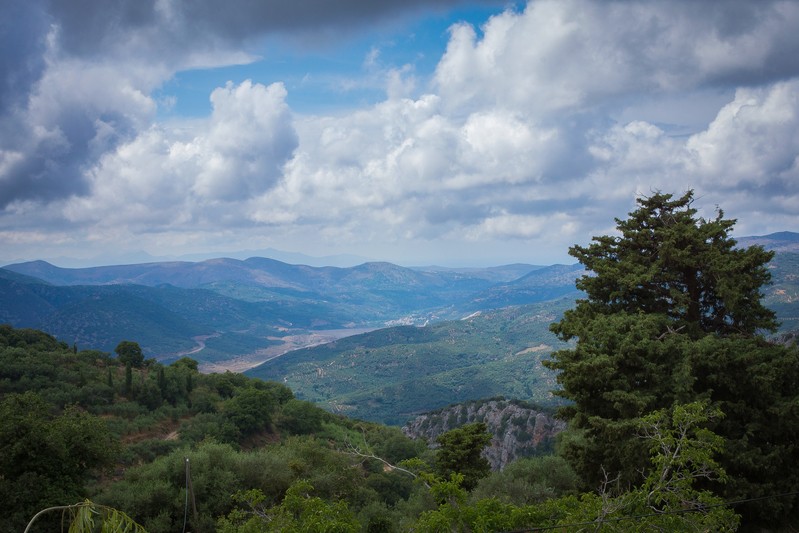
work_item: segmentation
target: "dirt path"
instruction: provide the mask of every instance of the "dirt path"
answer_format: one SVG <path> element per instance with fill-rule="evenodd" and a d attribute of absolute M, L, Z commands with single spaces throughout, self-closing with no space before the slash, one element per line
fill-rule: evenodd
<path fill-rule="evenodd" d="M 206 341 L 210 338 L 214 338 L 220 336 L 219 332 L 213 334 L 196 336 L 191 338 L 197 343 L 197 346 L 189 350 L 180 352 L 174 355 L 178 357 L 188 356 L 199 352 L 206 348 Z"/>

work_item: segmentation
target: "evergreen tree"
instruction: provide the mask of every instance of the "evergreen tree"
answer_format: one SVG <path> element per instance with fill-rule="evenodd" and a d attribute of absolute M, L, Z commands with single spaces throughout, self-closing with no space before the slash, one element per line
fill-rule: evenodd
<path fill-rule="evenodd" d="M 129 396 L 132 392 L 133 376 L 132 370 L 132 366 L 130 362 L 127 362 L 125 366 L 125 381 L 124 394 Z"/>
<path fill-rule="evenodd" d="M 625 220 L 615 219 L 620 235 L 595 237 L 594 243 L 586 247 L 573 246 L 569 252 L 596 275 L 584 275 L 577 283 L 577 287 L 586 293 L 587 298 L 579 301 L 576 309 L 566 313 L 566 318 L 553 328 L 563 338 L 572 338 L 579 335 L 579 327 L 594 315 L 609 315 L 618 313 L 662 315 L 668 319 L 670 328 L 695 338 L 710 333 L 726 336 L 737 334 L 751 337 L 761 330 L 776 329 L 775 314 L 760 303 L 762 286 L 771 281 L 767 265 L 774 255 L 757 246 L 744 249 L 736 247 L 736 241 L 729 235 L 736 221 L 725 218 L 721 209 L 713 221 L 695 217 L 697 212 L 692 206 L 694 193 L 690 191 L 675 201 L 670 194 L 658 194 L 637 200 L 640 207 Z"/>
<path fill-rule="evenodd" d="M 167 381 L 165 373 L 164 367 L 159 365 L 157 372 L 157 378 L 158 386 L 162 396 L 166 395 L 167 389 Z"/>
<path fill-rule="evenodd" d="M 564 439 L 563 453 L 589 487 L 596 487 L 606 474 L 621 473 L 621 481 L 629 485 L 640 483 L 647 464 L 646 444 L 635 436 L 635 419 L 660 409 L 707 398 L 727 416 L 712 428 L 729 442 L 719 460 L 731 478 L 723 494 L 731 498 L 756 497 L 797 486 L 799 479 L 796 474 L 780 474 L 781 465 L 797 463 L 797 448 L 792 443 L 797 427 L 797 412 L 789 407 L 796 401 L 796 352 L 767 342 L 761 333 L 776 329 L 774 313 L 761 304 L 761 287 L 771 281 L 767 264 L 774 254 L 759 247 L 738 248 L 730 233 L 735 223 L 719 210 L 715 219 L 698 218 L 691 190 L 679 198 L 659 193 L 638 200 L 639 207 L 625 220 L 616 219 L 619 235 L 595 237 L 589 247 L 575 246 L 569 250 L 589 271 L 576 284 L 587 295 L 550 328 L 564 341 L 577 340 L 573 348 L 556 352 L 546 366 L 559 371 L 560 395 L 572 401 L 560 413 L 570 420 L 573 434 Z M 760 516 L 786 516 L 795 504 L 788 497 Z M 784 416 L 778 427 L 762 428 L 777 412 Z"/>
<path fill-rule="evenodd" d="M 482 422 L 468 424 L 439 435 L 436 441 L 440 446 L 436 456 L 436 469 L 438 474 L 446 479 L 455 473 L 462 474 L 464 478 L 461 484 L 466 490 L 472 490 L 480 479 L 490 474 L 490 465 L 486 458 L 482 456 L 483 449 L 490 443 L 491 435 L 487 430 L 486 424 Z"/>
<path fill-rule="evenodd" d="M 126 364 L 129 363 L 136 368 L 141 367 L 144 363 L 144 356 L 141 348 L 138 343 L 130 341 L 121 341 L 115 349 L 115 353 L 117 354 L 119 361 Z"/>

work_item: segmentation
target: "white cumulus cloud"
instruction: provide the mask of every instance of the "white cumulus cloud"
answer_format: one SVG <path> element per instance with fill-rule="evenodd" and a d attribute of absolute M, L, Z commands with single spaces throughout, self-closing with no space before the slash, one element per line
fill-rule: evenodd
<path fill-rule="evenodd" d="M 213 242 L 246 248 L 254 237 L 295 249 L 335 244 L 357 253 L 451 249 L 461 245 L 509 250 L 551 248 L 562 256 L 570 245 L 612 228 L 612 218 L 633 209 L 635 195 L 695 189 L 703 206 L 721 206 L 750 233 L 795 229 L 799 210 L 799 4 L 796 0 L 657 1 L 539 0 L 495 14 L 478 27 L 459 22 L 451 27 L 445 50 L 431 71 L 422 73 L 412 64 L 391 65 L 375 46 L 363 66 L 363 84 L 385 87 L 385 100 L 312 116 L 289 108 L 291 85 L 280 80 L 221 83 L 209 95 L 212 110 L 208 117 L 168 120 L 158 116 L 159 88 L 176 72 L 191 66 L 236 64 L 256 60 L 258 39 L 270 24 L 261 5 L 214 19 L 203 2 L 195 20 L 209 31 L 207 42 L 188 30 L 193 15 L 184 2 L 161 2 L 120 14 L 104 3 L 85 23 L 86 33 L 77 32 L 82 19 L 58 2 L 40 60 L 24 72 L 33 80 L 24 98 L 11 94 L 17 85 L 0 86 L 13 105 L 0 106 L 0 243 L 42 242 L 43 231 L 70 245 L 84 240 L 93 244 L 178 247 Z M 302 23 L 301 10 L 286 8 L 280 17 L 307 30 L 326 25 L 320 16 Z M 110 20 L 121 27 L 117 41 L 105 29 Z M 362 20 L 377 20 L 391 9 L 376 9 Z M 26 54 L 37 53 L 36 43 L 30 41 Z M 368 6 L 353 0 L 347 9 Z M 23 63 L 6 57 L 9 66 Z"/>

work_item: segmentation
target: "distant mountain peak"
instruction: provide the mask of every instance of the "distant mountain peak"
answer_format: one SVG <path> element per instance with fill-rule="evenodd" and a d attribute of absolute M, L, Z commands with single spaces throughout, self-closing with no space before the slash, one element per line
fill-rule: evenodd
<path fill-rule="evenodd" d="M 764 249 L 777 252 L 790 252 L 795 253 L 799 252 L 799 233 L 788 231 L 782 231 L 766 235 L 741 237 L 737 241 L 739 246 L 746 247 L 756 245 L 762 246 Z"/>

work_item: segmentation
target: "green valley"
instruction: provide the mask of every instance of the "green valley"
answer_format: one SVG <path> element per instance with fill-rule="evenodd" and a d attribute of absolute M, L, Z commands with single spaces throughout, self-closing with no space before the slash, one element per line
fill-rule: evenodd
<path fill-rule="evenodd" d="M 551 302 L 476 313 L 461 320 L 440 322 L 423 327 L 398 326 L 346 338 L 320 346 L 290 352 L 246 372 L 250 376 L 286 383 L 300 397 L 353 417 L 400 425 L 417 414 L 458 402 L 496 396 L 503 396 L 531 400 L 543 405 L 552 405 L 557 401 L 550 393 L 555 386 L 554 375 L 541 365 L 541 360 L 563 345 L 547 328 L 573 301 L 563 299 Z"/>

